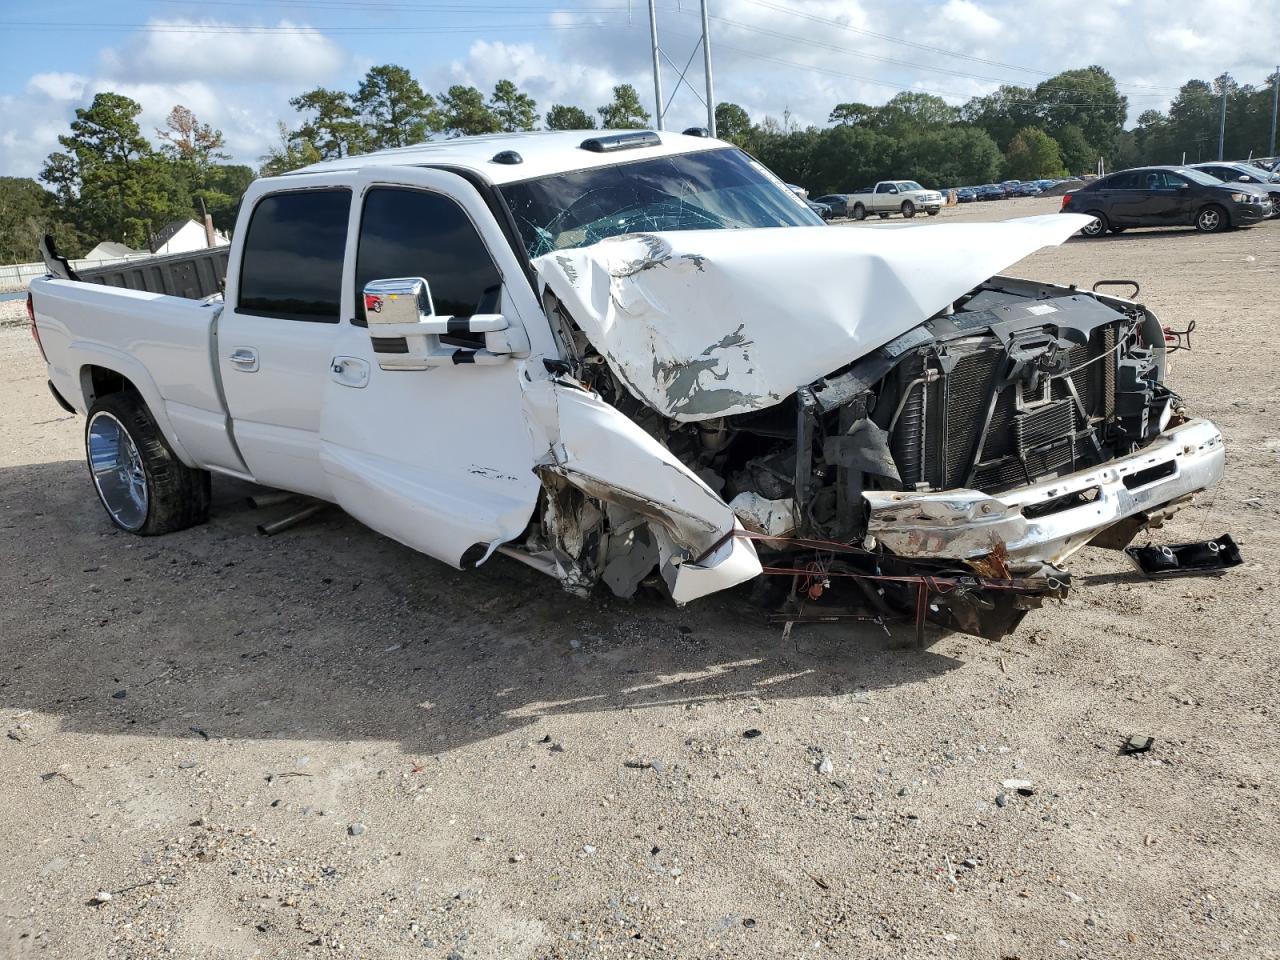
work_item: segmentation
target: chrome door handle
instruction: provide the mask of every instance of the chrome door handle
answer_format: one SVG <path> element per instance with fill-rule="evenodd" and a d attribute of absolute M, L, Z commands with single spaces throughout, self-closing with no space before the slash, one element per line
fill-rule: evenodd
<path fill-rule="evenodd" d="M 248 347 L 235 347 L 229 356 L 230 363 L 239 369 L 246 372 L 256 372 L 259 368 L 258 356 L 255 349 Z"/>

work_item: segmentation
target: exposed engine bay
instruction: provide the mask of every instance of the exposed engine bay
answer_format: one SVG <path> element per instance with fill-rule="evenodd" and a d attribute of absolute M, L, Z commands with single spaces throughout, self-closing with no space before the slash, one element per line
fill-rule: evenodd
<path fill-rule="evenodd" d="M 765 574 L 755 584 L 756 599 L 798 620 L 818 609 L 859 610 L 881 620 L 913 620 L 994 638 L 1010 633 L 1029 609 L 1066 596 L 1071 582 L 1062 562 L 1088 542 L 1121 550 L 1141 529 L 1158 524 L 1221 472 L 1221 439 L 1210 423 L 1189 421 L 1181 401 L 1164 383 L 1167 347 L 1161 323 L 1139 303 L 1078 289 L 994 275 L 849 364 L 745 412 L 706 416 L 709 394 L 721 403 L 751 406 L 736 395 L 726 399 L 714 361 L 697 369 L 714 377 L 694 419 L 668 390 L 666 412 L 601 352 L 566 303 L 548 290 L 545 304 L 572 357 L 557 372 L 620 412 L 731 508 L 735 530 L 710 531 L 696 544 L 663 531 L 661 498 L 642 505 L 559 471 L 544 476 L 547 498 L 541 524 L 527 547 L 560 558 L 562 582 L 583 587 L 599 579 L 626 596 L 654 569 L 699 560 L 730 538 L 749 539 Z M 740 325 L 728 344 L 757 369 Z M 654 359 L 655 384 L 671 383 L 671 376 Z"/>

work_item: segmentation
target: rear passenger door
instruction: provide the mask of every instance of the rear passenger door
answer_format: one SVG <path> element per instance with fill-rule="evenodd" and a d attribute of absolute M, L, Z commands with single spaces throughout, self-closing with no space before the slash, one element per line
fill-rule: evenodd
<path fill-rule="evenodd" d="M 1131 172 L 1115 174 L 1108 178 L 1099 192 L 1102 203 L 1101 209 L 1107 214 L 1113 224 L 1127 226 L 1140 225 L 1146 213 L 1147 192 L 1139 182 L 1138 174 Z"/>
<path fill-rule="evenodd" d="M 237 232 L 230 255 L 225 308 L 217 324 L 216 355 L 235 441 L 253 478 L 265 485 L 328 499 L 330 493 L 318 459 L 320 414 L 341 313 L 341 298 L 352 196 L 350 181 L 335 175 L 296 175 L 297 184 L 282 188 L 279 180 L 250 188 L 243 202 L 250 212 L 246 227 Z"/>

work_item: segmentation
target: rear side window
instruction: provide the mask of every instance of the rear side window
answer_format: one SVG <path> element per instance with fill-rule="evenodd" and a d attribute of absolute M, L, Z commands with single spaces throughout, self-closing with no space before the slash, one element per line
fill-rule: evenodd
<path fill-rule="evenodd" d="M 467 317 L 480 313 L 496 313 L 499 309 L 502 278 L 475 226 L 457 203 L 442 195 L 428 191 L 382 187 L 371 189 L 366 196 L 360 228 L 355 276 L 359 322 L 364 323 L 362 290 L 371 280 L 420 276 L 429 283 L 434 309 L 439 316 Z"/>
<path fill-rule="evenodd" d="M 310 190 L 265 196 L 255 207 L 247 230 L 240 276 L 237 310 L 245 314 L 303 321 L 335 323 L 339 321 L 343 264 L 351 196 L 349 190 Z"/>
<path fill-rule="evenodd" d="M 1139 187 L 1139 174 L 1136 172 L 1127 172 L 1114 175 L 1101 182 L 1100 185 L 1105 189 L 1135 189 Z"/>

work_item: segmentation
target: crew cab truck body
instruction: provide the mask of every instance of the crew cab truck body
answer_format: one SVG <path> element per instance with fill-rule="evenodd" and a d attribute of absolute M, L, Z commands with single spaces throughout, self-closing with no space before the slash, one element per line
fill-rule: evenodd
<path fill-rule="evenodd" d="M 728 144 L 689 135 L 591 131 L 468 138 L 340 160 L 254 183 L 243 198 L 222 295 L 196 299 L 81 282 L 51 254 L 49 277 L 31 283 L 32 322 L 56 397 L 84 415 L 90 476 L 112 522 L 133 533 L 160 534 L 203 521 L 213 473 L 331 501 L 373 529 L 460 569 L 502 553 L 552 575 L 576 594 L 602 583 L 624 597 L 657 573 L 677 604 L 759 577 L 764 567 L 807 570 L 806 595 L 840 576 L 881 615 L 925 616 L 946 627 L 998 637 L 1044 598 L 1066 595 L 1065 559 L 1087 542 L 1122 544 L 1220 477 L 1222 441 L 1212 423 L 1191 419 L 1163 382 L 1165 347 L 1159 321 L 1132 301 L 996 275 L 1005 266 L 1080 229 L 1084 219 L 1055 216 L 888 232 L 829 230 L 771 173 Z"/>
<path fill-rule="evenodd" d="M 881 181 L 873 187 L 859 188 L 849 195 L 848 200 L 852 218 L 862 221 L 869 214 L 876 214 L 882 219 L 899 213 L 906 218 L 913 218 L 917 212 L 924 211 L 930 216 L 936 216 L 943 206 L 944 198 L 939 191 L 926 189 L 914 181 L 901 180 L 897 181 Z"/>

